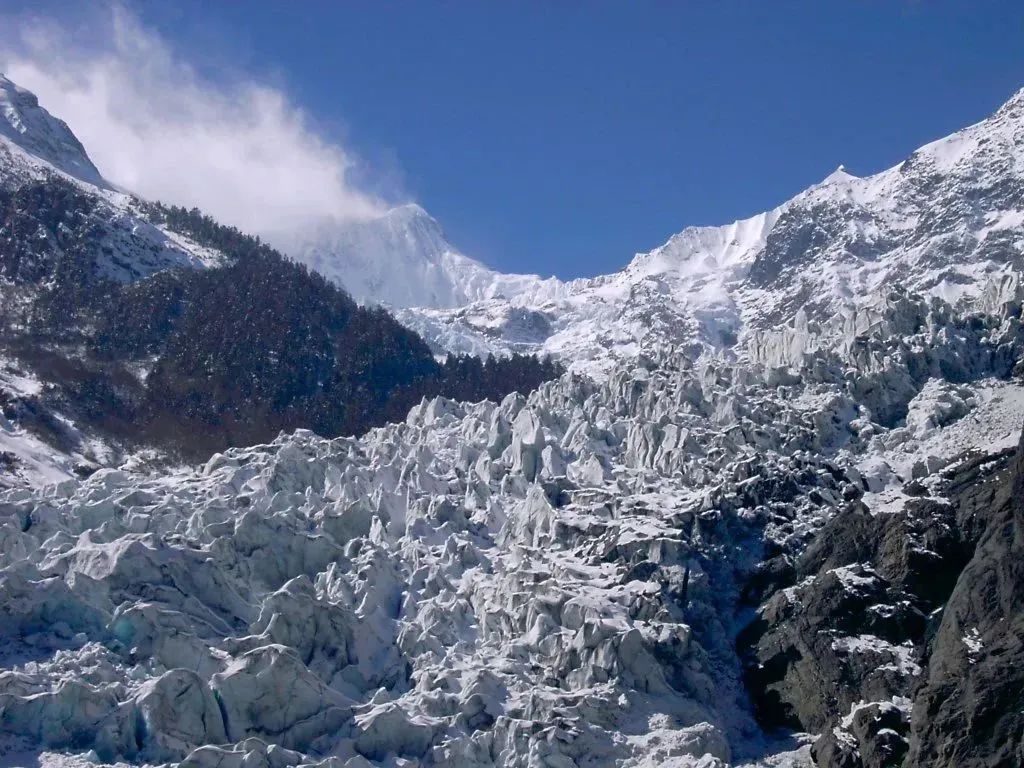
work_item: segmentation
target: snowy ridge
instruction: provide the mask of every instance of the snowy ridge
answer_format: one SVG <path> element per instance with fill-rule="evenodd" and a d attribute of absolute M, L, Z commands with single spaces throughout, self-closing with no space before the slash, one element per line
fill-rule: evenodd
<path fill-rule="evenodd" d="M 452 308 L 483 300 L 524 294 L 539 295 L 559 292 L 560 282 L 553 278 L 545 280 L 533 275 L 510 275 L 497 272 L 462 254 L 448 242 L 438 222 L 415 203 L 393 208 L 377 218 L 324 224 L 317 232 L 308 233 L 296 242 L 286 240 L 279 243 L 283 250 L 340 285 L 360 302 L 383 304 L 394 308 L 411 307 Z"/>
<path fill-rule="evenodd" d="M 774 210 L 722 227 L 689 227 L 652 252 L 639 255 L 620 273 L 569 282 L 560 290 L 537 295 L 528 290 L 504 300 L 490 300 L 451 310 L 409 309 L 400 316 L 439 349 L 478 353 L 534 350 L 559 355 L 580 370 L 606 371 L 612 360 L 666 343 L 690 345 L 695 351 L 731 348 L 746 333 L 788 321 L 802 308 L 813 317 L 824 318 L 841 311 L 850 311 L 894 283 L 955 302 L 977 300 L 992 283 L 1021 274 L 1024 258 L 1024 90 L 986 120 L 919 149 L 900 165 L 862 179 L 841 168 Z"/>
<path fill-rule="evenodd" d="M 64 122 L 54 117 L 41 107 L 35 95 L 18 86 L 0 73 L 0 136 L 65 173 L 93 185 L 100 186 L 106 185 L 82 145 Z"/>
<path fill-rule="evenodd" d="M 49 114 L 33 94 L 0 75 L 0 189 L 12 190 L 26 184 L 57 178 L 70 183 L 87 195 L 95 209 L 91 218 L 104 230 L 96 263 L 101 276 L 123 282 L 134 281 L 163 270 L 178 267 L 206 268 L 223 262 L 223 255 L 153 223 L 144 213 L 145 202 L 129 193 L 116 190 L 104 180 L 89 158 L 84 148 L 65 123 Z"/>

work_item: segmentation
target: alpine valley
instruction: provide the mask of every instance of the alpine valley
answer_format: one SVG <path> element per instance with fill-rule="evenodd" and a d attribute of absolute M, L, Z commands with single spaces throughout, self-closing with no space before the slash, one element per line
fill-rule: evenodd
<path fill-rule="evenodd" d="M 0 766 L 140 765 L 191 768 L 464 768 L 987 767 L 1024 765 L 1024 90 L 984 121 L 921 148 L 896 167 L 862 179 L 840 169 L 773 210 L 722 227 L 688 228 L 615 274 L 572 281 L 498 273 L 459 252 L 423 208 L 407 204 L 365 221 L 342 221 L 269 245 L 192 211 L 143 200 L 106 182 L 69 128 L 8 79 L 0 82 Z"/>

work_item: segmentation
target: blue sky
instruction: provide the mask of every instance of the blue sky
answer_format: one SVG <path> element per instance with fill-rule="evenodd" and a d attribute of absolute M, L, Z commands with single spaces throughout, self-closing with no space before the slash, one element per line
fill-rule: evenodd
<path fill-rule="evenodd" d="M 921 144 L 982 118 L 1024 84 L 1024 2 L 891 2 L 539 3 L 223 2 L 186 0 L 130 6 L 141 22 L 211 80 L 245 76 L 277 84 L 312 117 L 318 131 L 344 144 L 360 161 L 356 172 L 363 187 L 422 203 L 464 251 L 500 269 L 575 277 L 620 269 L 636 251 L 651 249 L 686 225 L 724 223 L 775 205 L 843 164 L 858 176 L 890 167 Z M 5 7 L 68 21 L 83 13 L 79 3 L 7 1 Z"/>

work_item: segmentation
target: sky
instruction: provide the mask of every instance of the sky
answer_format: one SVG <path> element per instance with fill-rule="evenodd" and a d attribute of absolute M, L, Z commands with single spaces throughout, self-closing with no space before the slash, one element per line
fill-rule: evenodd
<path fill-rule="evenodd" d="M 0 0 L 0 70 L 38 93 L 44 105 L 69 122 L 106 176 L 150 197 L 199 206 L 228 222 L 261 233 L 305 226 L 323 217 L 370 217 L 397 203 L 416 201 L 440 221 L 450 240 L 464 252 L 498 269 L 572 278 L 619 270 L 636 252 L 650 250 L 687 225 L 723 224 L 774 207 L 842 165 L 859 176 L 897 164 L 918 146 L 985 117 L 1024 85 L 1024 2 L 599 2 L 302 2 L 182 0 L 101 6 L 69 0 Z"/>

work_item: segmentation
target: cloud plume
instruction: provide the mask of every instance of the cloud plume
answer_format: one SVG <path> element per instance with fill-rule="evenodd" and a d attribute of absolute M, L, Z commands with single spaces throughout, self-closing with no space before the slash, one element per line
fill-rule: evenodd
<path fill-rule="evenodd" d="M 100 25 L 100 35 L 89 35 L 90 44 L 77 44 L 68 29 L 40 20 L 9 24 L 0 38 L 0 71 L 38 96 L 42 105 L 71 126 L 106 179 L 145 197 L 198 207 L 220 220 L 280 242 L 289 240 L 295 233 L 328 220 L 361 218 L 378 214 L 387 206 L 350 180 L 358 159 L 346 148 L 316 132 L 304 111 L 280 88 L 237 76 L 215 80 L 202 76 L 159 35 L 121 7 L 114 7 Z"/>

